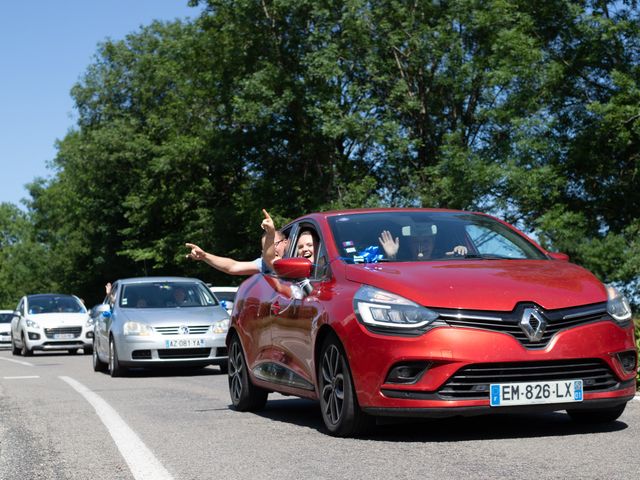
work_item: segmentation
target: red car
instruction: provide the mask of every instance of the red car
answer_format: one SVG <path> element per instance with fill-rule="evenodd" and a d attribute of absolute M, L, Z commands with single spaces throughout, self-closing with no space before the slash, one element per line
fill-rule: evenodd
<path fill-rule="evenodd" d="M 376 209 L 318 213 L 301 217 L 284 228 L 290 242 L 285 257 L 275 262 L 275 275 L 258 274 L 246 280 L 238 291 L 227 341 L 229 352 L 229 387 L 233 407 L 244 412 L 264 408 L 269 391 L 319 400 L 323 420 L 330 435 L 349 436 L 364 432 L 377 416 L 411 416 L 444 417 L 521 411 L 530 412 L 565 410 L 576 421 L 607 422 L 617 419 L 636 392 L 637 357 L 629 302 L 613 288 L 602 284 L 593 274 L 569 262 L 567 255 L 547 252 L 517 229 L 489 215 L 461 211 L 422 209 Z"/>

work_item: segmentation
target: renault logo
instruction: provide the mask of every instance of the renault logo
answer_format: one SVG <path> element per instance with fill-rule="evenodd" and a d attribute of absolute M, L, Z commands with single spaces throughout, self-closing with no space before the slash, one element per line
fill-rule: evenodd
<path fill-rule="evenodd" d="M 536 342 L 541 340 L 547 326 L 547 322 L 538 310 L 531 308 L 525 308 L 519 323 L 521 328 L 531 342 Z"/>

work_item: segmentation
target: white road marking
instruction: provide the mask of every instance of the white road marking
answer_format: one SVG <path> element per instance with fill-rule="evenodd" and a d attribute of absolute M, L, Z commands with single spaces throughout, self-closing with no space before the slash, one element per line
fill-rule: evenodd
<path fill-rule="evenodd" d="M 0 357 L 0 360 L 2 360 L 27 366 L 33 367 L 35 365 L 33 364 L 28 362 L 16 360 L 14 359 Z"/>
<path fill-rule="evenodd" d="M 2 378 L 5 379 L 24 379 L 41 378 L 38 376 L 6 376 Z"/>
<path fill-rule="evenodd" d="M 67 383 L 79 393 L 93 406 L 102 422 L 106 426 L 116 445 L 129 467 L 135 479 L 140 480 L 173 480 L 170 474 L 131 428 L 126 423 L 111 406 L 98 395 L 77 381 L 67 376 L 58 377 Z"/>

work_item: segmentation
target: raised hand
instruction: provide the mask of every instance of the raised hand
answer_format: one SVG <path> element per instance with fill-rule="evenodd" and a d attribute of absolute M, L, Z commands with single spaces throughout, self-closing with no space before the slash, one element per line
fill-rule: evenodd
<path fill-rule="evenodd" d="M 275 232 L 275 226 L 273 220 L 265 209 L 262 209 L 262 213 L 264 214 L 264 218 L 261 223 L 261 227 L 263 230 Z"/>
<path fill-rule="evenodd" d="M 452 255 L 461 256 L 465 256 L 468 252 L 468 251 L 467 247 L 460 245 L 453 247 L 452 251 L 449 251 L 445 253 L 448 256 L 454 256 Z"/>
<path fill-rule="evenodd" d="M 390 232 L 386 230 L 384 230 L 379 238 L 380 243 L 385 252 L 386 257 L 390 259 L 395 259 L 396 256 L 399 249 L 399 238 L 397 237 L 394 239 Z"/>
<path fill-rule="evenodd" d="M 185 243 L 185 246 L 191 249 L 190 253 L 186 255 L 186 258 L 189 258 L 195 260 L 204 260 L 206 257 L 206 252 L 196 245 L 194 244 L 189 243 Z"/>

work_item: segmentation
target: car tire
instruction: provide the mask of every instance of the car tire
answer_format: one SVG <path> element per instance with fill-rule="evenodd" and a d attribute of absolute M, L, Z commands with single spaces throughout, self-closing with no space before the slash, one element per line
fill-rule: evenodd
<path fill-rule="evenodd" d="M 93 347 L 91 346 L 87 347 L 84 347 L 83 349 L 83 353 L 84 355 L 88 355 L 92 354 L 93 350 Z"/>
<path fill-rule="evenodd" d="M 71 355 L 76 355 L 78 353 L 78 349 L 69 349 L 68 352 Z"/>
<path fill-rule="evenodd" d="M 15 356 L 19 356 L 21 353 L 21 349 L 16 346 L 15 343 L 13 336 L 11 338 L 11 342 L 12 354 Z"/>
<path fill-rule="evenodd" d="M 228 374 L 229 368 L 228 361 L 218 365 L 220 370 L 220 373 L 223 374 Z"/>
<path fill-rule="evenodd" d="M 608 423 L 616 420 L 621 416 L 625 409 L 626 403 L 613 407 L 597 409 L 570 409 L 566 411 L 573 421 L 581 423 L 592 424 Z"/>
<path fill-rule="evenodd" d="M 26 356 L 25 357 L 33 355 L 33 351 L 29 349 L 27 344 L 25 340 L 24 333 L 21 333 L 21 337 L 22 347 L 20 352 L 22 356 Z"/>
<path fill-rule="evenodd" d="M 359 407 L 348 362 L 342 344 L 334 335 L 330 335 L 324 341 L 321 348 L 318 365 L 318 378 L 322 418 L 327 429 L 331 435 L 339 437 L 357 436 L 367 433 L 375 423 L 375 418 L 364 413 Z"/>
<path fill-rule="evenodd" d="M 111 336 L 109 343 L 109 372 L 111 377 L 118 377 L 123 376 L 126 372 L 124 368 L 120 364 L 116 348 L 113 338 Z"/>
<path fill-rule="evenodd" d="M 93 370 L 96 372 L 105 372 L 107 369 L 108 365 L 99 358 L 97 350 L 95 346 L 96 345 L 91 349 L 92 353 L 92 362 Z"/>
<path fill-rule="evenodd" d="M 241 343 L 237 335 L 234 334 L 230 343 L 228 369 L 228 376 L 229 392 L 234 409 L 240 411 L 258 411 L 263 409 L 266 403 L 268 396 L 267 390 L 254 386 L 250 378 L 248 369 Z"/>

